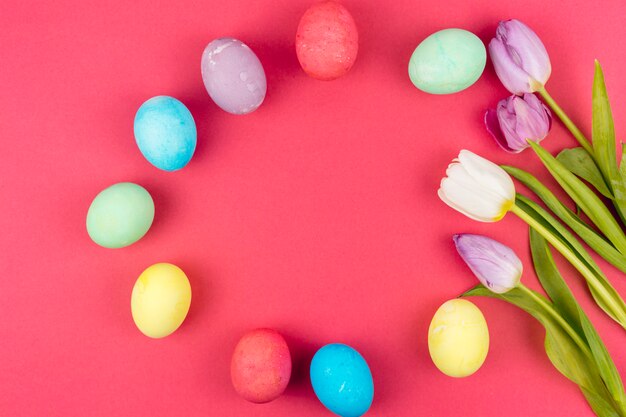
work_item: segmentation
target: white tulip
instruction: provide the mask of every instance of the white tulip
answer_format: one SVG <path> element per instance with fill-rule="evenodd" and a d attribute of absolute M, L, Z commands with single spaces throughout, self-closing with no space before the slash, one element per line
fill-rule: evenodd
<path fill-rule="evenodd" d="M 486 222 L 494 222 L 500 220 L 514 205 L 516 192 L 512 179 L 504 170 L 497 165 L 467 150 L 461 150 L 458 157 L 449 166 L 446 172 L 447 177 L 442 179 L 438 193 L 441 200 L 454 209 L 475 220 Z"/>

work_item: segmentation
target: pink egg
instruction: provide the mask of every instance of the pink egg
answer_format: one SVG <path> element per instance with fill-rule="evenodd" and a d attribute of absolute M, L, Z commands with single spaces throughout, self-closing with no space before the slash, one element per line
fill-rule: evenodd
<path fill-rule="evenodd" d="M 256 403 L 263 403 L 271 401 L 280 396 L 287 387 L 291 374 L 292 363 L 288 346 L 284 338 L 276 331 L 269 329 L 258 329 L 246 333 L 240 340 L 234 350 L 231 363 L 231 377 L 232 383 L 237 393 L 246 400 Z"/>
<path fill-rule="evenodd" d="M 298 27 L 296 37 L 296 52 L 300 63 L 304 71 L 313 78 L 324 80 L 331 80 L 343 76 L 350 70 L 354 63 L 358 52 L 358 33 L 356 25 L 352 17 L 345 7 L 334 1 L 324 1 L 313 5 L 303 14 Z"/>

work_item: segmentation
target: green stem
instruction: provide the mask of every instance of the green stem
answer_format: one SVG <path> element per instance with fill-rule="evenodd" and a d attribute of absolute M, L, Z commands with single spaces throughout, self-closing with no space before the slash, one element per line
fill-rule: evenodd
<path fill-rule="evenodd" d="M 626 329 L 626 312 L 623 311 L 598 280 L 593 271 L 583 262 L 561 241 L 540 223 L 514 204 L 510 210 L 538 232 L 553 246 L 581 273 L 588 283 L 602 298 L 610 308 L 610 310 L 616 317 L 621 326 Z"/>
<path fill-rule="evenodd" d="M 539 94 L 553 111 L 559 118 L 572 134 L 578 141 L 583 148 L 593 157 L 594 156 L 593 149 L 590 143 L 585 136 L 580 130 L 567 115 L 564 111 L 549 94 L 545 88 L 541 88 L 543 89 L 537 91 Z"/>
<path fill-rule="evenodd" d="M 581 339 L 579 335 L 559 313 L 555 310 L 553 306 L 520 282 L 517 287 L 532 298 L 546 310 L 561 326 L 570 336 L 574 341 L 589 358 L 593 359 L 592 353 L 586 343 Z"/>

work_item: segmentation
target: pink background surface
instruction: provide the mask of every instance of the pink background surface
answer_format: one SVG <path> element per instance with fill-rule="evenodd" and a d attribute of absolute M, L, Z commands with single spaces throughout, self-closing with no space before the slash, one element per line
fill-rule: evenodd
<path fill-rule="evenodd" d="M 427 351 L 427 327 L 438 305 L 474 285 L 474 279 L 455 252 L 450 236 L 457 232 L 478 232 L 497 238 L 516 249 L 527 266 L 524 282 L 538 288 L 529 263 L 526 226 L 511 214 L 498 224 L 478 224 L 447 208 L 435 195 L 446 165 L 463 147 L 501 163 L 512 163 L 546 175 L 530 152 L 515 157 L 501 152 L 482 128 L 482 111 L 506 95 L 489 63 L 484 75 L 471 89 L 451 96 L 431 96 L 414 89 L 407 76 L 408 58 L 417 44 L 430 33 L 448 27 L 463 27 L 488 42 L 499 20 L 516 16 L 531 25 L 545 42 L 554 64 L 549 89 L 588 133 L 594 57 L 603 63 L 620 137 L 626 132 L 626 48 L 626 4 L 620 0 L 598 2 L 496 1 L 344 1 L 360 28 L 360 52 L 352 72 L 343 79 L 325 83 L 308 78 L 300 69 L 294 52 L 295 27 L 310 1 L 162 1 L 4 2 L 0 16 L 0 272 L 0 414 L 7 416 L 330 416 L 316 399 L 307 376 L 312 353 L 328 342 L 346 342 L 360 351 L 370 364 L 377 392 L 369 416 L 482 416 L 591 415 L 581 394 L 551 366 L 543 351 L 543 328 L 523 312 L 496 300 L 474 299 L 487 317 L 491 335 L 491 351 L 482 369 L 470 378 L 455 380 L 436 371 Z M 234 35 L 250 45 L 264 64 L 268 79 L 266 103 L 245 118 L 226 114 L 211 103 L 200 78 L 200 55 L 210 39 Z M 287 337 L 294 359 L 294 375 L 285 395 L 269 405 L 253 405 L 237 397 L 230 384 L 229 365 L 232 349 L 243 332 L 259 326 L 276 328 Z M 132 125 L 135 112 L 144 99 L 161 94 L 177 96 L 195 115 L 199 134 L 197 152 L 188 167 L 176 173 L 161 172 L 145 161 L 134 143 Z M 149 340 L 134 327 L 129 304 L 133 282 L 144 269 L 155 262 L 174 262 L 188 274 L 194 294 L 189 317 L 175 334 L 162 340 Z M 84 218 L 92 198 L 104 188 L 119 181 L 134 181 L 149 189 L 156 203 L 156 219 L 145 238 L 128 248 L 109 251 L 89 241 Z M 626 374 L 625 334 L 592 304 L 580 278 L 566 264 L 563 269 L 571 286 L 602 335 L 622 374 Z M 545 144 L 552 151 L 575 144 L 558 122 Z M 622 295 L 626 297 L 626 279 L 603 261 L 601 265 Z"/>

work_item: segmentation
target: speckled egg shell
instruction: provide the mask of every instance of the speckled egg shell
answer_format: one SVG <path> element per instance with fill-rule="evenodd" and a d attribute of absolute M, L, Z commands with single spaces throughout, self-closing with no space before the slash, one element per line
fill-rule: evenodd
<path fill-rule="evenodd" d="M 265 73 L 261 62 L 252 50 L 245 44 L 235 38 L 221 38 L 210 42 L 204 50 L 201 61 L 201 69 L 203 81 L 208 93 L 215 103 L 225 111 L 234 114 L 247 114 L 257 109 L 263 102 L 266 94 L 267 86 Z"/>
<path fill-rule="evenodd" d="M 143 237 L 150 228 L 154 218 L 155 208 L 151 195 L 142 187 L 133 183 L 124 182 L 115 184 L 101 191 L 93 200 L 88 210 L 86 218 L 86 228 L 91 239 L 99 245 L 108 248 L 120 248 L 130 245 Z"/>
<path fill-rule="evenodd" d="M 156 96 L 143 103 L 137 111 L 134 122 L 134 133 L 137 145 L 146 159 L 157 168 L 167 171 L 175 171 L 181 169 L 189 162 L 193 155 L 196 147 L 197 133 L 195 122 L 192 115 L 185 105 L 175 98 L 167 96 Z"/>
<path fill-rule="evenodd" d="M 236 345 L 231 362 L 231 380 L 236 392 L 246 400 L 256 403 L 266 403 L 279 397 L 286 388 L 290 380 L 292 365 L 290 352 L 284 337 L 274 330 L 268 329 L 256 329 L 245 334 Z"/>
<path fill-rule="evenodd" d="M 374 388 L 372 375 L 368 365 L 364 358 L 353 348 L 344 344 L 329 344 L 318 350 L 312 360 L 310 367 L 310 378 L 315 393 L 322 404 L 332 412 L 343 417 L 360 417 L 368 411 L 372 403 L 374 394 Z"/>
<path fill-rule="evenodd" d="M 481 40 L 474 34 L 466 30 L 453 28 L 439 31 L 424 39 L 417 47 L 410 58 L 408 71 L 411 81 L 419 89 L 430 94 L 447 94 L 459 92 L 469 87 L 477 81 L 483 72 L 486 64 L 486 49 Z"/>
<path fill-rule="evenodd" d="M 483 364 L 487 355 L 489 347 L 489 333 L 485 319 L 481 311 L 470 301 L 463 299 L 452 299 L 442 304 L 433 317 L 429 328 L 428 337 L 429 352 L 434 363 L 439 370 L 450 377 L 466 377 L 476 372 Z"/>
<path fill-rule="evenodd" d="M 352 67 L 356 59 L 358 50 L 358 31 L 354 19 L 345 7 L 334 1 L 324 1 L 313 5 L 304 13 L 299 23 L 296 36 L 296 53 L 302 68 L 311 77 L 322 80 L 333 80 L 346 74 Z"/>
<path fill-rule="evenodd" d="M 175 265 L 167 263 L 158 263 L 147 268 L 138 278 L 133 288 L 131 298 L 131 310 L 133 319 L 138 329 L 145 335 L 152 338 L 161 338 L 169 335 L 179 328 L 189 311 L 191 300 L 191 288 L 188 278 L 182 270 Z"/>

